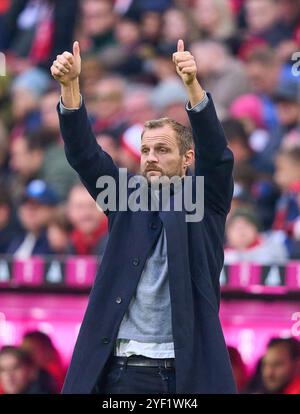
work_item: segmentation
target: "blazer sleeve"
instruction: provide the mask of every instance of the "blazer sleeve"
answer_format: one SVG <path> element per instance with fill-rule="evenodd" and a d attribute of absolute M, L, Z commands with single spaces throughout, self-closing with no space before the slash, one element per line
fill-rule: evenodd
<path fill-rule="evenodd" d="M 71 166 L 78 174 L 82 182 L 95 200 L 101 189 L 96 187 L 96 183 L 99 177 L 106 176 L 114 177 L 116 184 L 118 181 L 118 169 L 109 154 L 102 150 L 101 146 L 97 142 L 92 130 L 84 102 L 79 109 L 62 113 L 60 109 L 60 104 L 58 104 L 57 109 L 62 137 L 64 142 L 64 148 L 67 160 Z"/>
<path fill-rule="evenodd" d="M 209 99 L 207 105 L 201 111 L 191 110 L 187 111 L 192 129 L 195 148 L 195 176 L 204 176 L 204 205 L 217 213 L 227 214 L 230 208 L 233 191 L 233 180 L 232 176 L 233 164 L 233 155 L 227 144 L 223 129 L 218 119 L 211 95 L 207 93 Z"/>

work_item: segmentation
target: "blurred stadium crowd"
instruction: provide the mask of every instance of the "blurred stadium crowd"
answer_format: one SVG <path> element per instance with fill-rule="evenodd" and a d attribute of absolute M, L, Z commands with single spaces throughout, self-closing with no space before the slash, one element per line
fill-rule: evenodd
<path fill-rule="evenodd" d="M 0 78 L 0 254 L 10 254 L 18 258 L 49 254 L 102 255 L 107 239 L 106 215 L 99 210 L 66 161 L 56 111 L 60 92 L 49 71 L 52 61 L 65 50 L 71 50 L 73 40 L 79 40 L 83 59 L 81 88 L 98 143 L 111 155 L 117 165 L 134 173 L 139 171 L 139 157 L 140 135 L 145 120 L 167 115 L 184 124 L 189 123 L 184 108 L 186 100 L 185 91 L 175 72 L 171 58 L 179 38 L 184 39 L 186 46 L 195 56 L 198 67 L 198 77 L 205 89 L 212 94 L 220 118 L 235 159 L 234 176 L 234 197 L 226 228 L 225 259 L 226 264 L 247 260 L 262 263 L 283 263 L 290 259 L 300 259 L 300 68 L 295 53 L 300 50 L 300 0 L 7 0 L 0 0 L 0 50 L 4 53 L 6 74 Z M 300 353 L 292 339 L 288 342 L 272 341 L 265 354 L 272 353 L 269 365 L 266 358 L 259 367 L 255 384 L 250 385 L 253 392 L 281 390 L 293 379 Z M 37 365 L 23 349 L 7 347 L 0 352 L 0 380 L 4 381 L 6 370 L 23 369 L 28 381 L 14 391 L 29 389 L 29 383 L 39 387 L 41 392 L 53 392 L 61 387 L 62 370 L 55 373 L 56 385 L 44 378 L 37 384 Z M 281 384 L 271 368 L 277 353 L 283 358 Z M 245 367 L 233 350 L 241 375 L 245 379 Z M 259 374 L 268 367 L 269 383 Z M 243 378 L 240 389 L 244 389 L 246 383 Z"/>
<path fill-rule="evenodd" d="M 55 394 L 61 392 L 66 370 L 59 353 L 50 338 L 46 334 L 39 331 L 28 331 L 24 336 L 20 346 L 3 346 L 0 352 L 0 394 Z M 249 372 L 239 352 L 236 348 L 229 346 L 228 349 L 237 386 L 239 393 L 248 394 L 300 394 L 300 342 L 294 338 L 272 338 L 268 343 L 264 355 L 258 360 L 254 372 Z"/>

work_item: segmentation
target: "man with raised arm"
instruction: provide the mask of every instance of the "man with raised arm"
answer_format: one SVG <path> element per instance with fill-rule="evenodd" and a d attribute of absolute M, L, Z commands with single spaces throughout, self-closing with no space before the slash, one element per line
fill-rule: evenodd
<path fill-rule="evenodd" d="M 109 240 L 95 279 L 63 389 L 63 393 L 103 393 L 110 394 L 235 393 L 235 384 L 219 319 L 220 289 L 219 278 L 223 263 L 223 247 L 224 227 L 232 196 L 232 177 L 233 157 L 216 114 L 211 96 L 203 90 L 196 78 L 196 62 L 190 52 L 184 50 L 184 43 L 179 39 L 177 49 L 173 56 L 173 62 L 187 92 L 188 98 L 186 108 L 193 132 L 168 117 L 146 122 L 141 138 L 141 175 L 149 185 L 163 177 L 185 177 L 189 174 L 189 167 L 195 159 L 195 171 L 192 177 L 194 187 L 198 177 L 204 177 L 204 215 L 201 221 L 187 221 L 185 210 L 133 211 L 129 209 L 109 209 L 105 210 L 109 223 Z M 119 171 L 108 154 L 97 143 L 90 125 L 79 86 L 81 63 L 79 44 L 74 41 L 73 54 L 65 52 L 57 57 L 51 68 L 52 76 L 61 84 L 61 100 L 57 107 L 67 160 L 76 171 L 92 197 L 96 200 L 103 189 L 96 185 L 98 178 L 109 177 L 120 183 Z"/>

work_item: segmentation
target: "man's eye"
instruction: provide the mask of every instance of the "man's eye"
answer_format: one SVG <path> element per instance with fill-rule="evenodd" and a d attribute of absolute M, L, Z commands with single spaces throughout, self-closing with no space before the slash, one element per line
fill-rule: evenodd
<path fill-rule="evenodd" d="M 165 148 L 160 148 L 159 151 L 163 153 L 167 152 L 167 149 Z"/>
<path fill-rule="evenodd" d="M 146 149 L 142 149 L 141 152 L 143 154 L 147 153 L 149 151 Z"/>

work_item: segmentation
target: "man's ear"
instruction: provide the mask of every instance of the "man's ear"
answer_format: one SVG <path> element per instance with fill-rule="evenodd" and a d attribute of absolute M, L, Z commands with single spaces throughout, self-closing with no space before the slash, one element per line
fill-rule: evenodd
<path fill-rule="evenodd" d="M 193 164 L 195 158 L 195 154 L 193 149 L 191 149 L 187 151 L 184 156 L 184 165 L 186 168 Z"/>

